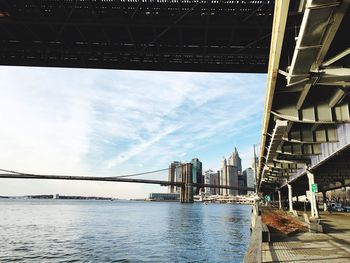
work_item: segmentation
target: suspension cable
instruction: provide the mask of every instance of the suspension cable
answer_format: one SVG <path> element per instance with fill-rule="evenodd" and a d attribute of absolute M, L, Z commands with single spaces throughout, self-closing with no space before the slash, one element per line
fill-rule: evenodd
<path fill-rule="evenodd" d="M 130 177 L 143 175 L 156 173 L 169 170 L 169 168 L 165 168 L 161 169 L 150 171 L 138 173 L 131 174 L 127 174 L 118 176 L 114 176 L 104 177 L 107 178 L 117 178 Z M 14 174 L 22 175 L 33 176 L 41 176 L 40 174 L 26 173 L 16 171 L 12 170 L 4 169 L 0 168 L 0 171 L 6 172 Z M 175 166 L 175 168 L 182 166 L 183 165 L 177 165 L 179 166 Z"/>

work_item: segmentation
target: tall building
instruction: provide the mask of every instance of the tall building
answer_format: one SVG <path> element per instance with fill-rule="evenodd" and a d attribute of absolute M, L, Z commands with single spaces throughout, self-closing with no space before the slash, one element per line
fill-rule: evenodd
<path fill-rule="evenodd" d="M 195 183 L 203 183 L 202 168 L 202 162 L 200 162 L 198 158 L 193 158 L 191 162 L 192 166 L 192 182 Z M 194 187 L 193 190 L 195 195 L 198 195 L 200 190 L 198 187 Z"/>
<path fill-rule="evenodd" d="M 253 169 L 249 167 L 250 168 L 245 169 L 242 173 L 246 175 L 246 183 L 247 181 L 246 186 L 249 187 L 254 188 L 255 186 L 255 180 L 254 171 Z M 253 193 L 255 192 L 253 191 L 248 191 L 248 194 Z"/>
<path fill-rule="evenodd" d="M 178 161 L 175 161 L 169 165 L 168 180 L 168 181 L 173 182 L 181 182 L 182 180 L 182 168 L 181 170 L 182 163 Z M 181 188 L 173 185 L 170 185 L 168 189 L 169 193 L 179 193 Z"/>
<path fill-rule="evenodd" d="M 238 186 L 238 167 L 232 165 L 228 165 L 227 167 L 228 171 L 227 173 L 228 173 L 229 186 L 239 187 Z M 239 190 L 229 189 L 229 195 L 231 195 L 235 196 L 239 194 L 238 191 Z"/>
<path fill-rule="evenodd" d="M 217 186 L 214 189 L 214 193 L 212 194 L 216 195 L 220 195 L 220 187 L 219 189 L 220 181 L 220 171 L 217 171 L 216 175 L 214 175 L 213 180 L 213 185 Z"/>
<path fill-rule="evenodd" d="M 244 170 L 243 173 L 241 171 L 238 175 L 238 183 L 239 187 L 247 187 L 247 177 L 245 171 L 247 170 Z M 239 195 L 246 195 L 247 193 L 247 191 L 245 190 L 240 190 L 238 191 Z"/>
<path fill-rule="evenodd" d="M 225 157 L 222 161 L 221 172 L 220 171 L 221 179 L 221 184 L 224 186 L 228 186 L 227 168 L 227 162 Z M 221 195 L 228 195 L 228 189 L 222 188 L 220 192 L 221 192 Z"/>
<path fill-rule="evenodd" d="M 238 185 L 238 167 L 227 163 L 226 159 L 223 159 L 222 164 L 221 173 L 220 171 L 221 177 L 221 184 L 224 186 L 233 186 L 237 187 Z M 221 192 L 222 195 L 238 195 L 238 191 L 236 190 L 223 188 Z"/>
<path fill-rule="evenodd" d="M 259 163 L 259 151 L 256 152 L 258 145 L 254 145 L 254 156 L 253 160 L 254 159 L 252 163 L 251 168 L 253 169 L 254 185 L 254 186 L 256 185 L 257 171 Z"/>
<path fill-rule="evenodd" d="M 208 170 L 204 172 L 204 182 L 205 184 L 209 184 L 217 186 L 219 185 L 219 176 L 218 172 L 215 172 L 211 170 Z M 212 188 L 208 187 L 205 187 L 205 194 L 208 195 L 212 195 L 219 194 L 219 188 L 217 187 Z"/>
<path fill-rule="evenodd" d="M 213 172 L 212 170 L 208 170 L 204 172 L 204 183 L 207 184 L 211 184 L 211 176 Z M 211 189 L 212 190 L 210 187 L 205 187 L 204 191 L 206 195 L 211 195 L 212 193 Z"/>
<path fill-rule="evenodd" d="M 236 166 L 237 167 L 239 172 L 242 172 L 241 157 L 240 159 L 239 154 L 236 147 L 235 146 L 234 150 L 230 156 L 229 155 L 228 161 L 228 165 Z"/>

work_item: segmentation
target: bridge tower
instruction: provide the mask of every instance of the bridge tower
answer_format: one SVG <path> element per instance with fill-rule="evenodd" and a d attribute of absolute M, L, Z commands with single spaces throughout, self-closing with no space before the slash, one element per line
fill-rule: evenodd
<path fill-rule="evenodd" d="M 192 164 L 190 163 L 185 163 L 187 164 L 183 164 L 181 168 L 182 170 L 182 182 L 185 184 L 181 186 L 180 201 L 182 203 L 193 203 L 193 199 L 192 172 Z"/>

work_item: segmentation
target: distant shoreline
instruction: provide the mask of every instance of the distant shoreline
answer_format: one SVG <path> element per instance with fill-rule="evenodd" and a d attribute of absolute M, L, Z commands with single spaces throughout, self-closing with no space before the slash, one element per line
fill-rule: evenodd
<path fill-rule="evenodd" d="M 23 200 L 34 199 L 39 200 L 37 199 L 44 200 L 51 200 L 49 199 L 56 200 L 56 199 L 63 200 L 105 200 L 109 201 L 120 200 L 117 198 L 106 197 L 86 196 L 75 196 L 57 195 L 26 195 L 22 196 L 0 196 L 0 199 L 8 199 Z"/>

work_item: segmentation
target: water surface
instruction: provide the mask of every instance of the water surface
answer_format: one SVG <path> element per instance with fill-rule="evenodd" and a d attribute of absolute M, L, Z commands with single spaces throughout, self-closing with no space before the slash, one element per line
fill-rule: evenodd
<path fill-rule="evenodd" d="M 242 262 L 249 241 L 250 229 L 250 206 L 227 204 L 211 204 L 205 205 L 201 203 L 189 204 L 150 202 L 112 201 L 43 200 L 0 200 L 0 262 L 16 261 L 21 262 L 154 262 Z"/>

